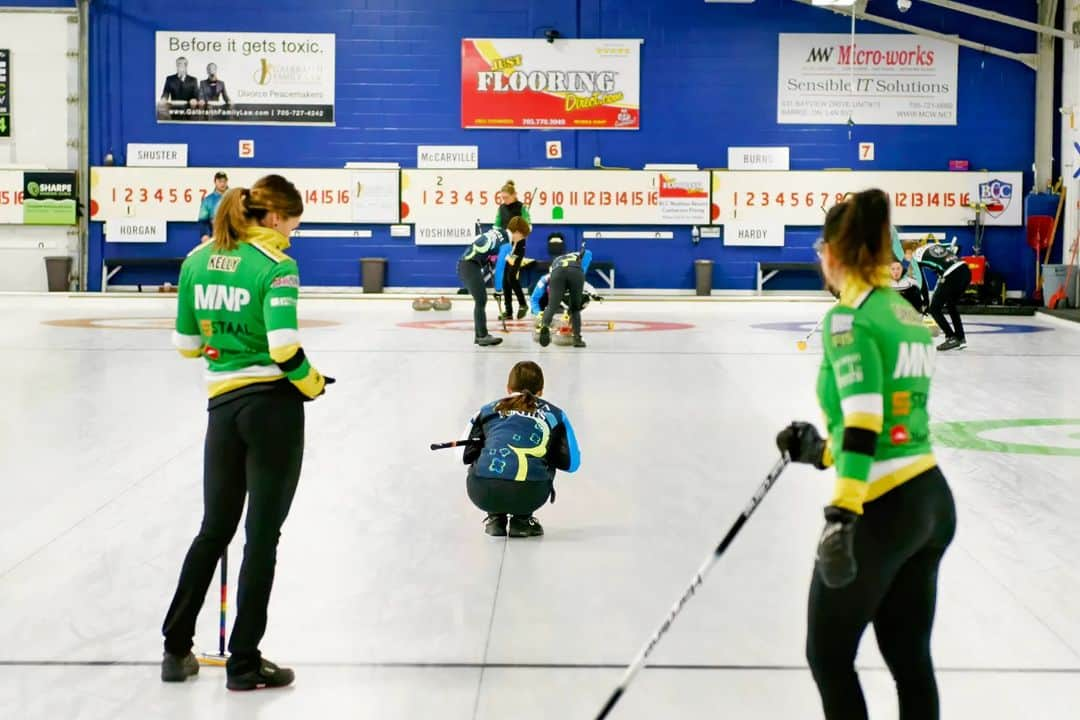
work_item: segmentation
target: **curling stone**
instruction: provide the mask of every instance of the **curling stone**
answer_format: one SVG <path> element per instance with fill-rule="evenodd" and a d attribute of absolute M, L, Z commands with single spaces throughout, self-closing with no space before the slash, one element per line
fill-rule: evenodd
<path fill-rule="evenodd" d="M 431 299 L 427 298 L 418 298 L 413 300 L 412 305 L 413 310 L 420 311 L 427 311 L 432 309 L 433 303 Z"/>
<path fill-rule="evenodd" d="M 449 311 L 452 307 L 452 303 L 447 297 L 440 297 L 432 301 L 432 308 L 437 311 Z"/>

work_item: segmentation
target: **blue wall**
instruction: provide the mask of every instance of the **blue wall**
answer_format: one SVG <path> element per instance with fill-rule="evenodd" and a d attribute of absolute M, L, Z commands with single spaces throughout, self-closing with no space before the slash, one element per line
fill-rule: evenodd
<path fill-rule="evenodd" d="M 975 169 L 1014 170 L 1030 168 L 1033 160 L 1034 72 L 1014 62 L 964 49 L 960 51 L 959 124 L 954 127 L 856 127 L 849 140 L 847 127 L 776 125 L 777 34 L 781 32 L 849 32 L 850 20 L 788 0 L 761 0 L 749 5 L 706 4 L 703 0 L 522 0 L 516 4 L 498 0 L 355 0 L 346 6 L 329 0 L 225 3 L 191 0 L 183 5 L 189 21 L 181 21 L 172 0 L 95 0 L 91 7 L 91 162 L 98 165 L 107 151 L 121 162 L 127 142 L 188 142 L 191 165 L 239 165 L 234 152 L 240 138 L 256 139 L 259 166 L 339 167 L 348 160 L 390 160 L 414 167 L 416 144 L 476 144 L 483 167 L 552 166 L 543 156 L 544 140 L 563 140 L 563 166 L 588 168 L 597 154 L 606 165 L 639 168 L 646 162 L 693 162 L 702 167 L 725 167 L 728 145 L 788 145 L 793 169 L 836 167 L 906 170 L 945 169 L 949 158 L 967 158 Z M 335 32 L 337 36 L 337 128 L 305 128 L 157 125 L 151 103 L 157 91 L 153 65 L 155 30 Z M 555 27 L 566 37 L 642 37 L 642 130 L 635 132 L 548 132 L 460 129 L 460 38 L 469 36 L 540 37 L 546 27 Z M 715 259 L 717 287 L 750 289 L 757 259 L 809 260 L 817 229 L 790 228 L 784 249 L 724 248 L 721 240 L 706 239 L 694 246 L 688 228 L 679 228 L 674 241 L 633 240 L 592 242 L 596 257 L 617 262 L 620 286 L 652 288 L 692 287 L 692 260 Z M 387 227 L 374 227 L 375 237 L 366 241 L 300 240 L 294 247 L 306 284 L 358 285 L 360 256 L 388 257 L 388 285 L 455 285 L 455 248 L 414 246 L 411 239 L 390 238 Z M 918 3 L 903 19 L 980 42 L 1032 53 L 1035 35 Z M 995 269 L 1007 271 L 1013 287 L 1023 287 L 1033 262 L 1021 229 L 989 228 L 984 249 Z M 167 246 L 105 248 L 99 223 L 93 224 L 91 268 L 96 267 L 103 253 L 182 255 L 198 240 L 196 225 L 172 224 Z M 983 0 L 976 5 L 1034 19 L 1035 3 Z M 857 163 L 857 142 L 875 141 L 877 161 Z M 892 0 L 871 0 L 870 11 L 899 18 Z M 548 227 L 538 226 L 530 255 L 543 256 Z M 889 32 L 881 26 L 859 22 L 857 33 Z M 948 231 L 970 246 L 970 231 L 959 228 Z M 581 229 L 563 228 L 572 246 Z M 116 279 L 123 284 L 141 279 L 129 273 Z"/>

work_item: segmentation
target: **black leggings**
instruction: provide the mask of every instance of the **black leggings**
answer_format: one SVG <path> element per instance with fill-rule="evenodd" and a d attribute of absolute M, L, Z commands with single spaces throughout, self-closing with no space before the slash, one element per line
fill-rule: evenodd
<path fill-rule="evenodd" d="M 513 296 L 516 295 L 520 307 L 527 307 L 523 289 L 520 283 L 521 264 L 524 258 L 524 249 L 519 255 L 516 251 L 512 255 L 513 263 L 507 262 L 503 275 L 505 312 L 508 318 L 513 315 Z"/>
<path fill-rule="evenodd" d="M 554 299 L 561 299 L 569 293 L 569 312 L 574 337 L 581 337 L 581 310 L 583 306 L 583 302 L 585 275 L 581 268 L 575 267 L 560 267 L 551 271 L 548 290 L 549 294 L 549 303 L 543 314 L 542 323 L 544 327 L 550 327 L 554 316 L 560 306 L 560 302 Z"/>
<path fill-rule="evenodd" d="M 934 293 L 929 309 L 931 315 L 948 338 L 966 339 L 960 314 L 957 305 L 969 286 L 971 279 L 970 268 L 965 264 L 960 264 L 957 268 L 940 279 Z M 952 327 L 945 315 L 947 311 L 952 321 Z"/>
<path fill-rule="evenodd" d="M 163 625 L 165 651 L 182 656 L 191 650 L 196 620 L 212 580 L 217 562 L 233 537 L 248 499 L 245 548 L 239 576 L 236 616 L 229 644 L 228 673 L 235 674 L 256 670 L 261 658 L 258 646 L 266 629 L 268 600 L 273 582 L 280 529 L 288 514 L 299 479 L 303 455 L 304 409 L 301 395 L 291 386 L 280 386 L 268 391 L 244 396 L 210 409 L 204 456 L 204 512 L 201 526 L 185 557 L 176 591 Z"/>
<path fill-rule="evenodd" d="M 486 316 L 487 290 L 484 280 L 482 267 L 477 263 L 467 260 L 461 260 L 458 265 L 458 275 L 474 301 L 474 333 L 476 338 L 482 338 L 488 335 Z"/>
<path fill-rule="evenodd" d="M 860 639 L 868 623 L 873 623 L 878 645 L 897 686 L 901 720 L 939 720 L 938 695 L 930 652 L 930 639 L 935 610 L 938 564 L 955 533 L 956 519 L 954 501 L 944 477 L 935 467 L 866 505 L 856 530 L 855 549 L 859 575 L 852 584 L 840 589 L 829 589 L 821 581 L 815 568 L 809 596 L 807 658 L 822 699 L 826 720 L 867 720 L 867 710 L 854 663 Z"/>
<path fill-rule="evenodd" d="M 527 481 L 519 482 L 511 480 L 477 477 L 470 468 L 467 478 L 467 490 L 470 500 L 480 509 L 490 514 L 508 514 L 529 517 L 547 502 L 552 493 L 552 482 Z"/>

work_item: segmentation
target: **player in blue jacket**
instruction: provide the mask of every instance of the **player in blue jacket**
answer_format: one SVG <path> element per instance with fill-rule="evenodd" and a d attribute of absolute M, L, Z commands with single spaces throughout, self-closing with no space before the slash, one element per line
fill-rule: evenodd
<path fill-rule="evenodd" d="M 487 291 L 484 279 L 484 269 L 490 265 L 494 256 L 494 284 L 496 293 L 502 293 L 503 277 L 508 257 L 514 243 L 518 243 L 529 235 L 531 227 L 525 219 L 519 216 L 511 219 L 505 228 L 494 227 L 476 237 L 473 242 L 460 258 L 458 265 L 459 277 L 474 300 L 474 343 L 484 347 L 498 345 L 503 341 L 488 334 L 486 316 Z"/>
<path fill-rule="evenodd" d="M 575 473 L 580 464 L 580 452 L 572 426 L 564 411 L 543 399 L 544 379 L 542 369 L 534 362 L 524 361 L 516 364 L 509 374 L 507 389 L 509 396 L 484 406 L 472 420 L 463 459 L 470 466 L 467 478 L 467 491 L 472 502 L 487 514 L 484 531 L 491 536 L 530 537 L 543 535 L 543 528 L 532 514 L 550 499 L 555 502 L 554 479 L 557 469 Z"/>
<path fill-rule="evenodd" d="M 573 334 L 573 347 L 584 348 L 586 344 L 581 337 L 581 312 L 583 304 L 585 277 L 592 258 L 591 250 L 584 250 L 566 254 L 552 260 L 548 287 L 551 298 L 562 298 L 568 294 L 568 306 Z M 538 325 L 540 345 L 546 347 L 550 342 L 550 325 L 560 303 L 550 301 Z"/>

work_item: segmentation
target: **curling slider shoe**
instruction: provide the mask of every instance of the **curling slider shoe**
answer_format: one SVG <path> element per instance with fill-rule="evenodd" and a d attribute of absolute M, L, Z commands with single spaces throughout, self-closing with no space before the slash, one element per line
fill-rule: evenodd
<path fill-rule="evenodd" d="M 432 308 L 437 311 L 449 311 L 452 307 L 452 303 L 447 297 L 440 297 L 432 301 Z"/>
<path fill-rule="evenodd" d="M 412 309 L 416 311 L 427 311 L 433 309 L 433 301 L 428 298 L 417 298 L 412 301 Z"/>

